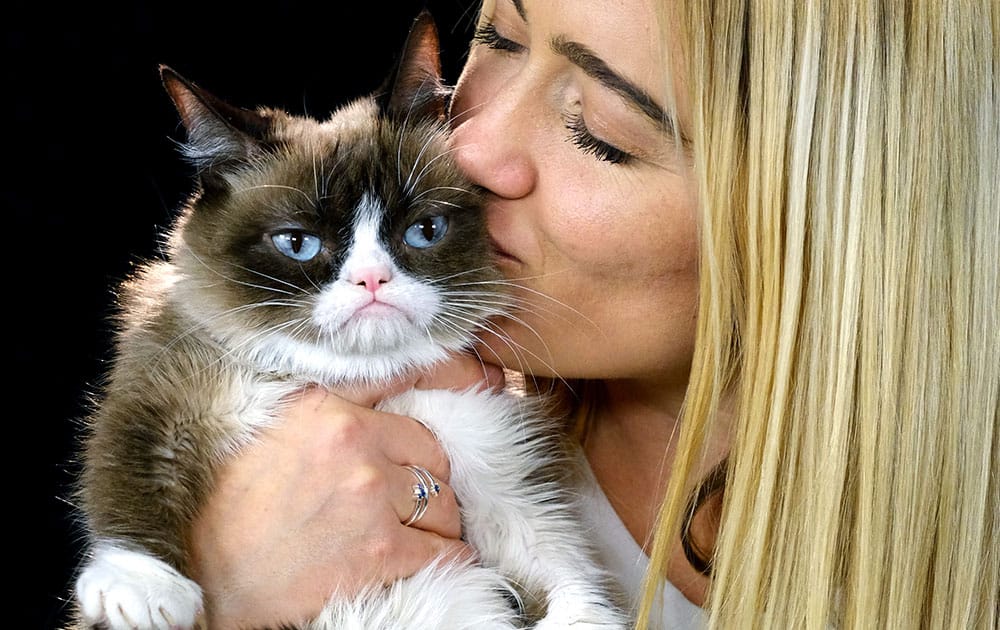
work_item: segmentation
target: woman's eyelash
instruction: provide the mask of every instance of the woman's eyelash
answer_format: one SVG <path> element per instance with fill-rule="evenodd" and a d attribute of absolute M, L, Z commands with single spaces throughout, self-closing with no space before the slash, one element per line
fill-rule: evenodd
<path fill-rule="evenodd" d="M 626 152 L 593 136 L 587 128 L 581 114 L 572 114 L 566 121 L 566 128 L 571 132 L 570 141 L 586 153 L 590 153 L 599 159 L 614 164 L 626 164 L 634 157 Z"/>
<path fill-rule="evenodd" d="M 477 27 L 473 37 L 473 42 L 485 45 L 489 48 L 511 52 L 519 52 L 523 50 L 524 46 L 502 36 L 498 32 L 493 24 L 489 22 L 484 22 Z"/>

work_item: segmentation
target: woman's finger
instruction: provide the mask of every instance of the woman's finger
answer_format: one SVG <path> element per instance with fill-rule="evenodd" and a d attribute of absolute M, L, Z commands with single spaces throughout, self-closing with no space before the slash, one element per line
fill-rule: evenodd
<path fill-rule="evenodd" d="M 428 565 L 428 559 L 438 558 L 460 564 L 478 561 L 478 556 L 468 544 L 456 539 L 445 538 L 417 528 L 407 527 L 396 540 L 396 544 L 390 545 L 384 550 L 392 564 L 400 577 L 409 577 Z"/>
<path fill-rule="evenodd" d="M 460 514 L 454 493 L 450 486 L 436 478 L 427 470 L 417 466 L 396 466 L 395 469 L 398 474 L 393 482 L 400 491 L 393 494 L 396 498 L 394 505 L 401 523 L 416 528 L 435 533 L 445 538 L 458 539 L 461 535 L 461 527 Z"/>
<path fill-rule="evenodd" d="M 458 354 L 448 361 L 437 364 L 421 374 L 414 384 L 417 389 L 449 389 L 461 391 L 476 387 L 481 391 L 491 390 L 496 391 L 502 390 L 505 384 L 504 371 L 499 366 L 481 361 L 478 357 L 466 354 Z"/>

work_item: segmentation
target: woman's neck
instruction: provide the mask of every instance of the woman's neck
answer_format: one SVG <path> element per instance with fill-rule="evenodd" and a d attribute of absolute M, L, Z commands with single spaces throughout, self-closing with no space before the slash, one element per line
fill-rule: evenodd
<path fill-rule="evenodd" d="M 677 422 L 683 391 L 673 393 L 669 387 L 658 387 L 644 382 L 615 380 L 602 383 L 604 391 L 592 425 L 587 432 L 584 449 L 591 467 L 604 492 L 635 540 L 646 550 L 666 486 L 668 472 L 673 460 L 677 429 Z"/>
<path fill-rule="evenodd" d="M 628 531 L 640 546 L 648 552 L 651 547 L 660 505 L 664 496 L 674 458 L 679 430 L 678 420 L 684 393 L 683 388 L 671 388 L 668 384 L 626 381 L 604 382 L 605 391 L 585 440 L 584 451 L 597 480 Z M 692 603 L 702 605 L 709 581 L 686 562 L 678 539 L 673 546 L 667 577 Z M 715 437 L 709 445 L 709 461 L 705 465 L 705 472 L 724 457 L 727 447 L 725 438 Z M 696 532 L 700 540 L 714 539 L 714 532 Z"/>

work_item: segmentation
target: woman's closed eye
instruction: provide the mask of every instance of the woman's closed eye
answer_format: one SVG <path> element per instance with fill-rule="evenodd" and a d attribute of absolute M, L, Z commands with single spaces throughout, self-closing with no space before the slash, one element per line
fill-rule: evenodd
<path fill-rule="evenodd" d="M 515 53 L 524 51 L 526 47 L 500 34 L 493 23 L 484 20 L 477 28 L 473 36 L 473 40 L 474 44 L 480 44 L 492 49 L 505 51 Z"/>
<path fill-rule="evenodd" d="M 569 140 L 581 150 L 592 155 L 601 160 L 615 164 L 626 164 L 633 159 L 632 155 L 594 136 L 589 130 L 581 114 L 577 113 L 566 116 L 565 125 L 571 134 Z"/>
<path fill-rule="evenodd" d="M 564 116 L 564 123 L 566 128 L 570 133 L 568 140 L 583 152 L 591 155 L 604 162 L 619 165 L 630 163 L 634 156 L 591 134 L 580 112 Z M 526 51 L 527 47 L 501 34 L 493 22 L 487 20 L 480 23 L 473 36 L 474 45 L 482 45 L 490 49 L 512 54 L 518 54 Z"/>

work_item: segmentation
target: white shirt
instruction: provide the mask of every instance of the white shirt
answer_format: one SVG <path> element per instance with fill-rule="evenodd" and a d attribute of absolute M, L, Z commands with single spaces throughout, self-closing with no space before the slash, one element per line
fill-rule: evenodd
<path fill-rule="evenodd" d="M 642 582 L 649 563 L 649 559 L 624 525 L 598 484 L 588 466 L 584 466 L 587 474 L 581 489 L 584 512 L 582 525 L 588 529 L 597 548 L 599 559 L 618 581 L 623 591 L 630 597 L 633 608 L 637 610 L 641 597 Z M 660 595 L 662 602 L 662 617 L 658 626 L 654 621 L 651 627 L 657 630 L 699 630 L 706 627 L 707 616 L 703 610 L 686 599 L 677 588 L 665 580 Z"/>

